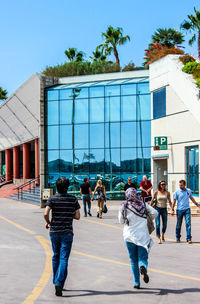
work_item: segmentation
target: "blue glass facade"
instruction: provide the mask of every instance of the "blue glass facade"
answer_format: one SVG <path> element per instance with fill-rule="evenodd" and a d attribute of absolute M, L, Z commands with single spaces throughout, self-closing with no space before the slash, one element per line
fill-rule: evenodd
<path fill-rule="evenodd" d="M 153 92 L 153 119 L 161 118 L 166 116 L 166 87 L 164 87 L 160 89 Z"/>
<path fill-rule="evenodd" d="M 111 85 L 103 83 L 92 85 L 70 85 L 70 88 L 64 85 L 46 89 L 46 113 L 47 135 L 46 160 L 47 182 L 49 187 L 53 187 L 56 179 L 60 176 L 67 176 L 70 180 L 70 191 L 78 193 L 84 177 L 89 177 L 92 188 L 95 187 L 97 179 L 102 179 L 104 185 L 111 198 L 119 198 L 123 192 L 123 188 L 128 176 L 133 176 L 139 185 L 143 174 L 149 175 L 151 171 L 151 100 L 148 81 L 135 82 L 133 78 L 132 81 L 127 83 L 123 80 Z"/>

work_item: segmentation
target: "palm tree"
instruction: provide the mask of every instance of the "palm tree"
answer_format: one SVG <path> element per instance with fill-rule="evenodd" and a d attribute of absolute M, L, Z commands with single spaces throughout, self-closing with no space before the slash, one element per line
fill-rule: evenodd
<path fill-rule="evenodd" d="M 1 86 L 0 89 L 0 100 L 4 100 L 7 99 L 7 94 L 8 94 L 7 90 L 3 90 Z"/>
<path fill-rule="evenodd" d="M 130 42 L 130 38 L 128 35 L 124 36 L 123 35 L 123 29 L 118 27 L 116 29 L 111 26 L 109 26 L 106 31 L 107 32 L 102 32 L 102 37 L 104 37 L 105 38 L 104 45 L 108 49 L 110 49 L 110 52 L 113 52 L 116 59 L 116 63 L 119 64 L 120 64 L 118 52 L 117 47 L 119 45 L 123 45 L 129 40 Z"/>
<path fill-rule="evenodd" d="M 69 48 L 68 50 L 64 50 L 66 51 L 64 52 L 67 57 L 70 60 L 68 61 L 75 62 L 73 61 L 79 62 L 83 61 L 84 54 L 82 53 L 84 52 L 77 52 L 77 49 L 75 48 Z"/>
<path fill-rule="evenodd" d="M 181 25 L 181 29 L 185 30 L 189 32 L 193 32 L 194 33 L 192 37 L 189 41 L 189 45 L 191 45 L 196 41 L 197 35 L 198 37 L 198 56 L 200 60 L 200 11 L 197 11 L 195 7 L 194 8 L 195 15 L 191 15 L 193 14 L 187 16 L 188 18 L 188 20 L 184 20 L 184 21 Z"/>
<path fill-rule="evenodd" d="M 150 48 L 153 44 L 158 43 L 162 44 L 160 45 L 166 46 L 170 48 L 172 47 L 179 46 L 184 42 L 184 35 L 180 32 L 172 28 L 167 28 L 169 29 L 163 28 L 159 28 L 152 36 L 152 41 L 150 45 Z"/>
<path fill-rule="evenodd" d="M 105 61 L 107 57 L 111 52 L 111 46 L 110 48 L 104 45 L 101 45 L 97 46 L 95 51 L 93 53 L 93 58 L 91 55 L 90 58 L 94 61 Z"/>

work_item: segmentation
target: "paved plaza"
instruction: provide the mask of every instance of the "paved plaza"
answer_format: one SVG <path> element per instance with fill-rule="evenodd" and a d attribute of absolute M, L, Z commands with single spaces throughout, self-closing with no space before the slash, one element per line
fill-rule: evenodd
<path fill-rule="evenodd" d="M 74 230 L 75 234 L 72 253 L 69 262 L 69 273 L 62 299 L 54 296 L 54 288 L 52 284 L 51 261 L 51 250 L 48 232 L 45 228 L 43 217 L 43 210 L 34 205 L 6 199 L 0 199 L 0 258 L 1 262 L 0 275 L 0 288 L 1 294 L 0 303 L 4 304 L 59 303 L 91 303 L 95 304 L 120 303 L 182 303 L 199 303 L 200 299 L 200 217 L 192 217 L 192 225 L 193 245 L 185 244 L 185 226 L 182 230 L 182 244 L 174 243 L 176 217 L 169 217 L 167 235 L 165 244 L 158 245 L 156 239 L 150 254 L 149 267 L 150 280 L 149 284 L 141 283 L 142 290 L 133 290 L 132 277 L 127 251 L 123 242 L 122 233 L 122 226 L 118 224 L 117 216 L 120 202 L 108 202 L 109 211 L 102 220 L 96 217 L 96 202 L 93 202 L 92 217 L 83 218 L 79 221 L 74 221 Z"/>

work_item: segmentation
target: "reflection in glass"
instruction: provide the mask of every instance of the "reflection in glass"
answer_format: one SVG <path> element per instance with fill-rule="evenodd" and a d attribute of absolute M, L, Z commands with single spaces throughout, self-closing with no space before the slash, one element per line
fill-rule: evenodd
<path fill-rule="evenodd" d="M 58 149 L 59 147 L 59 127 L 57 126 L 48 126 L 48 131 L 47 129 L 48 135 L 48 149 Z"/>
<path fill-rule="evenodd" d="M 112 175 L 113 172 L 120 172 L 120 149 L 105 149 L 105 172 L 108 173 Z"/>
<path fill-rule="evenodd" d="M 137 94 L 149 94 L 149 82 L 146 82 L 142 83 L 138 83 L 137 86 L 138 86 L 137 90 Z"/>
<path fill-rule="evenodd" d="M 89 157 L 90 161 L 90 172 L 93 173 L 103 173 L 104 171 L 104 149 L 92 149 L 91 148 Z"/>
<path fill-rule="evenodd" d="M 124 96 L 121 98 L 122 102 L 121 117 L 122 117 L 121 120 L 124 121 L 136 120 L 136 96 Z"/>
<path fill-rule="evenodd" d="M 73 93 L 72 89 L 61 89 L 60 92 L 60 100 L 67 99 L 72 99 L 73 97 Z"/>
<path fill-rule="evenodd" d="M 90 87 L 89 90 L 90 94 L 90 98 L 97 97 L 104 97 L 104 86 L 97 86 L 93 87 Z"/>
<path fill-rule="evenodd" d="M 125 173 L 125 172 L 136 173 L 137 171 L 137 159 L 136 148 L 129 148 L 127 149 L 121 149 L 121 171 Z"/>
<path fill-rule="evenodd" d="M 75 149 L 88 148 L 88 124 L 83 124 L 79 125 L 75 125 L 74 129 Z"/>
<path fill-rule="evenodd" d="M 138 101 L 137 106 L 138 120 L 151 120 L 151 98 L 150 94 L 146 95 L 139 95 L 137 101 Z"/>
<path fill-rule="evenodd" d="M 74 172 L 78 174 L 78 173 L 85 172 L 86 174 L 87 175 L 89 171 L 89 167 L 90 155 L 88 150 L 75 150 L 75 159 Z"/>
<path fill-rule="evenodd" d="M 89 106 L 90 112 L 90 121 L 91 123 L 98 122 L 104 122 L 104 98 L 91 98 L 90 101 L 90 108 Z"/>
<path fill-rule="evenodd" d="M 102 123 L 98 123 L 100 124 L 90 124 L 90 148 L 104 148 L 104 124 Z"/>
<path fill-rule="evenodd" d="M 120 121 L 120 97 L 107 97 L 105 101 L 105 121 Z"/>
<path fill-rule="evenodd" d="M 125 85 L 121 85 L 121 95 L 132 95 L 136 94 L 136 84 L 123 84 Z"/>
<path fill-rule="evenodd" d="M 48 101 L 53 100 L 58 100 L 58 90 L 48 90 L 47 93 L 47 99 Z"/>
<path fill-rule="evenodd" d="M 80 88 L 79 86 L 78 90 L 79 90 L 78 94 L 77 99 L 82 98 L 86 98 L 84 99 L 88 98 L 88 88 Z"/>
<path fill-rule="evenodd" d="M 73 172 L 73 155 L 72 150 L 63 150 L 61 151 L 60 152 L 60 173 L 63 177 L 63 173 L 69 173 Z"/>
<path fill-rule="evenodd" d="M 125 122 L 121 123 L 121 146 L 124 147 L 136 147 L 136 122 Z"/>
<path fill-rule="evenodd" d="M 48 171 L 50 175 L 54 175 L 55 172 L 57 174 L 59 171 L 59 151 L 57 150 L 53 151 L 48 151 L 48 156 L 47 154 L 48 162 Z"/>
<path fill-rule="evenodd" d="M 68 99 L 70 100 L 60 100 L 60 124 L 68 124 L 72 123 L 72 111 L 73 103 L 72 99 Z"/>
<path fill-rule="evenodd" d="M 147 173 L 151 172 L 151 148 L 138 148 L 137 153 L 137 172 Z"/>
<path fill-rule="evenodd" d="M 110 147 L 116 148 L 120 148 L 120 123 L 106 123 L 105 126 L 105 147 L 108 148 L 112 148 Z"/>
<path fill-rule="evenodd" d="M 88 99 L 75 99 L 75 123 L 87 123 L 88 121 Z"/>
<path fill-rule="evenodd" d="M 47 113 L 48 111 L 47 116 L 47 124 L 50 125 L 58 124 L 58 101 L 51 101 L 47 103 L 47 110 L 48 108 Z"/>
<path fill-rule="evenodd" d="M 110 86 L 105 86 L 105 96 L 120 96 L 120 85 L 112 85 Z"/>
<path fill-rule="evenodd" d="M 138 124 L 137 129 L 137 146 L 140 147 L 151 147 L 151 121 L 140 121 L 136 124 Z"/>
<path fill-rule="evenodd" d="M 61 125 L 60 128 L 60 149 L 72 149 L 72 125 Z"/>

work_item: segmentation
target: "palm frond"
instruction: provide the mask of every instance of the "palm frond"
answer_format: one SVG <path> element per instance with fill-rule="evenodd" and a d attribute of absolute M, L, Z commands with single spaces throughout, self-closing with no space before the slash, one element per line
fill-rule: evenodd
<path fill-rule="evenodd" d="M 190 46 L 196 41 L 196 34 L 194 34 L 190 40 L 189 39 L 188 43 Z"/>

